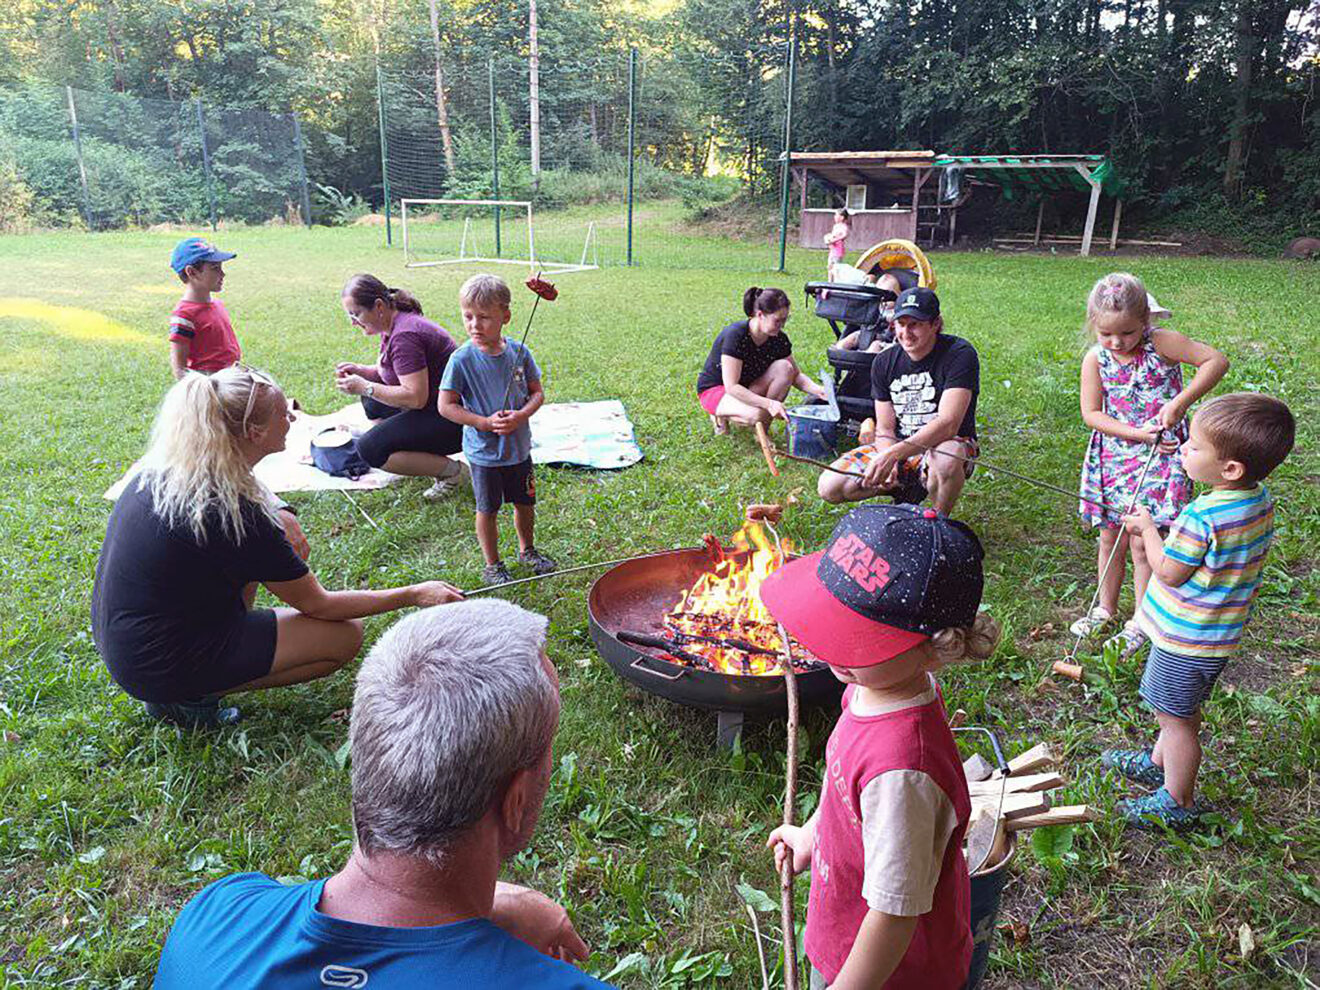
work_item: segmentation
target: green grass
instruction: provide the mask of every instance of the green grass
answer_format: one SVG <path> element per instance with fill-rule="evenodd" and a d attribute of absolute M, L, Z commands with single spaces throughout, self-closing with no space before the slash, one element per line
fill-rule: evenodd
<path fill-rule="evenodd" d="M 140 454 L 168 379 L 164 322 L 179 289 L 165 263 L 177 233 L 0 237 L 0 522 L 0 649 L 0 968 L 7 986 L 146 987 L 176 910 L 204 883 L 235 870 L 312 878 L 336 870 L 349 849 L 348 780 L 341 754 L 353 675 L 247 698 L 240 728 L 187 736 L 154 724 L 110 682 L 90 640 L 88 610 L 94 567 L 109 508 L 100 493 Z M 1317 691 L 1318 395 L 1320 270 L 1293 263 L 1191 259 L 1089 260 L 980 254 L 934 255 L 950 329 L 973 340 L 982 355 L 981 431 L 986 459 L 1071 487 L 1087 437 L 1076 408 L 1083 300 L 1094 277 L 1132 265 L 1176 316 L 1173 325 L 1224 350 L 1234 363 L 1224 388 L 1261 387 L 1288 400 L 1301 423 L 1298 450 L 1272 480 L 1281 524 L 1255 623 L 1209 708 L 1204 794 L 1225 811 L 1222 828 L 1186 842 L 1130 835 L 1109 819 L 1020 847 L 1000 918 L 1030 925 L 1029 942 L 997 945 L 987 986 L 1302 987 L 1317 974 L 1320 712 Z M 555 779 L 537 839 L 510 871 L 565 902 L 595 951 L 590 967 L 629 987 L 759 985 L 753 935 L 735 884 L 771 891 L 775 882 L 762 843 L 781 811 L 783 723 L 752 724 L 734 755 L 714 750 L 714 717 L 673 706 L 621 684 L 592 650 L 584 605 L 592 575 L 574 575 L 514 592 L 515 601 L 548 614 L 565 697 Z M 731 533 L 745 505 L 807 487 L 784 527 L 802 546 L 819 545 L 843 510 L 819 504 L 804 466 L 770 479 L 749 436 L 715 439 L 694 401 L 693 378 L 716 329 L 734 317 L 747 284 L 797 286 L 823 271 L 823 253 L 791 251 L 789 275 L 704 269 L 715 258 L 768 266 L 772 249 L 675 233 L 680 209 L 661 205 L 643 219 L 638 255 L 694 265 L 566 275 L 560 300 L 540 314 L 532 342 L 552 401 L 618 397 L 628 405 L 647 459 L 622 473 L 542 470 L 538 543 L 567 563 L 695 542 L 702 532 Z M 980 470 L 959 506 L 987 546 L 987 602 L 1007 631 L 994 660 L 944 677 L 946 698 L 1001 734 L 1010 752 L 1049 739 L 1067 753 L 1065 803 L 1091 801 L 1107 811 L 1126 791 L 1097 767 L 1101 747 L 1150 738 L 1152 725 L 1135 698 L 1140 666 L 1087 658 L 1095 681 L 1084 689 L 1041 677 L 1069 644 L 1061 632 L 1091 596 L 1094 550 L 1068 499 Z M 407 270 L 372 228 L 327 230 L 253 229 L 224 232 L 219 243 L 237 253 L 224 294 L 250 362 L 271 370 L 310 411 L 327 411 L 344 400 L 331 386 L 335 360 L 371 360 L 371 345 L 349 329 L 337 299 L 346 276 L 366 269 L 414 290 L 441 324 L 457 326 L 455 292 L 464 270 Z M 471 588 L 480 576 L 469 498 L 432 506 L 418 481 L 357 499 L 382 527 L 376 532 L 336 494 L 296 495 L 319 577 L 330 587 L 395 584 L 438 575 Z M 787 328 L 806 368 L 820 366 L 829 328 L 799 307 Z M 812 793 L 831 717 L 820 711 L 807 718 L 804 792 Z M 1250 926 L 1256 949 L 1243 958 L 1240 926 Z M 775 940 L 778 916 L 764 913 L 760 925 Z M 368 620 L 369 642 L 391 621 Z"/>

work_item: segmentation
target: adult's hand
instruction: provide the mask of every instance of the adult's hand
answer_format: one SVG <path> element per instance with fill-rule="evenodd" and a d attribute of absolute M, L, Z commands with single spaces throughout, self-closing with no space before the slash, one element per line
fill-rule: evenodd
<path fill-rule="evenodd" d="M 459 589 L 446 582 L 437 580 L 422 583 L 412 586 L 415 598 L 415 605 L 419 607 L 428 607 L 463 600 L 463 594 Z"/>
<path fill-rule="evenodd" d="M 898 443 L 891 443 L 881 451 L 880 455 L 868 465 L 861 483 L 864 487 L 875 489 L 890 487 L 896 484 L 899 466 L 906 456 Z"/>
<path fill-rule="evenodd" d="M 364 366 L 351 362 L 338 362 L 335 367 L 335 372 L 337 377 L 351 374 L 356 375 L 364 375 Z"/>
<path fill-rule="evenodd" d="M 363 376 L 354 373 L 337 374 L 336 381 L 336 388 L 345 393 L 359 396 L 365 393 L 369 383 Z"/>
<path fill-rule="evenodd" d="M 763 407 L 769 414 L 773 418 L 781 419 L 787 421 L 787 415 L 783 403 L 776 400 L 766 400 Z"/>
<path fill-rule="evenodd" d="M 310 545 L 295 514 L 287 509 L 279 509 L 278 514 L 285 533 L 286 538 L 294 550 L 304 561 L 308 559 L 310 554 Z"/>
<path fill-rule="evenodd" d="M 585 961 L 589 955 L 589 948 L 575 930 L 565 909 L 543 894 L 526 887 L 501 882 L 497 883 L 490 919 L 497 926 L 543 953 L 566 962 L 577 963 Z"/>

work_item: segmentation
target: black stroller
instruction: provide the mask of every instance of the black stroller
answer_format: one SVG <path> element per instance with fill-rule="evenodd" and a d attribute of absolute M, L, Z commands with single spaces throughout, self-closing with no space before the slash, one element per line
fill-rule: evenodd
<path fill-rule="evenodd" d="M 846 349 L 831 345 L 827 350 L 830 380 L 824 383 L 832 395 L 830 420 L 837 405 L 838 420 L 825 425 L 826 413 L 810 404 L 790 410 L 790 447 L 801 440 L 803 448 L 815 448 L 805 456 L 832 457 L 836 443 L 845 435 L 855 438 L 862 423 L 874 414 L 870 383 L 871 367 L 878 353 L 868 349 L 875 340 L 891 344 L 894 336 L 888 315 L 897 296 L 894 292 L 874 285 L 836 282 L 809 282 L 803 287 L 816 315 L 830 323 L 836 343 L 855 331 L 859 334 L 856 348 Z M 856 268 L 872 276 L 892 275 L 903 290 L 917 286 L 935 287 L 935 275 L 923 251 L 907 240 L 893 239 L 874 245 L 859 257 Z M 794 420 L 810 419 L 810 427 Z"/>

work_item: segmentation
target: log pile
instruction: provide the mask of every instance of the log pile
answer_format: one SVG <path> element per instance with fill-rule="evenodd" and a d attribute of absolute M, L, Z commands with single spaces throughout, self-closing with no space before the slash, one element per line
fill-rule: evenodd
<path fill-rule="evenodd" d="M 1046 825 L 1081 823 L 1095 820 L 1099 814 L 1087 805 L 1053 806 L 1047 792 L 1063 786 L 1067 782 L 1056 770 L 1059 762 L 1048 743 L 1041 743 L 1007 761 L 1007 774 L 997 770 L 979 754 L 969 757 L 963 765 L 971 801 L 971 814 L 965 837 L 965 855 L 970 870 L 992 868 L 1002 860 L 1008 849 L 1009 834 Z"/>

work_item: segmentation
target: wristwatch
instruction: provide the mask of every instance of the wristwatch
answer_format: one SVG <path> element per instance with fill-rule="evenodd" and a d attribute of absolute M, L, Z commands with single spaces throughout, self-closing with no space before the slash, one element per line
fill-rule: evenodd
<path fill-rule="evenodd" d="M 365 393 L 368 397 L 374 397 L 375 385 L 374 383 L 369 383 L 366 388 Z"/>

